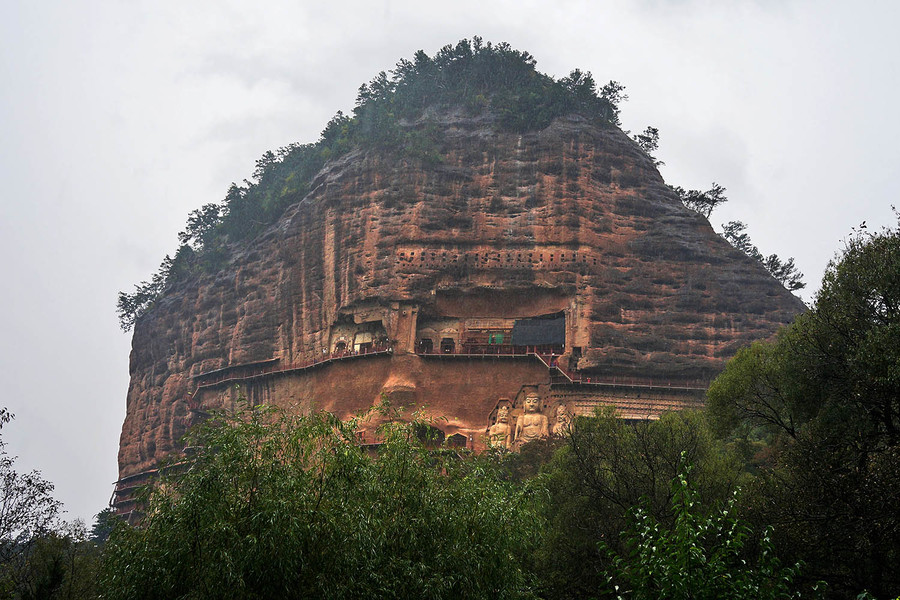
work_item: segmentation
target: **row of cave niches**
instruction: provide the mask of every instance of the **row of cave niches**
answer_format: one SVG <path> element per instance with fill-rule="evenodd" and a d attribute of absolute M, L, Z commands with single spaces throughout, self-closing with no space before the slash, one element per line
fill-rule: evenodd
<path fill-rule="evenodd" d="M 568 251 L 555 252 L 515 251 L 505 251 L 474 253 L 463 253 L 443 251 L 421 250 L 417 251 L 398 251 L 398 260 L 409 265 L 462 264 L 487 266 L 492 264 L 496 266 L 508 266 L 541 265 L 546 266 L 566 264 L 571 265 L 598 266 L 599 262 L 597 257 L 584 252 Z"/>

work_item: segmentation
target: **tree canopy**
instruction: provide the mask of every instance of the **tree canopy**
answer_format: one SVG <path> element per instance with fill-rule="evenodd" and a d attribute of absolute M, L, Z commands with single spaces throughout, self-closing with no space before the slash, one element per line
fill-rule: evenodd
<path fill-rule="evenodd" d="M 52 495 L 54 485 L 43 478 L 39 472 L 21 473 L 15 469 L 15 458 L 7 454 L 3 440 L 0 436 L 0 595 L 10 594 L 26 585 L 28 558 L 36 541 L 56 528 L 61 505 Z M 0 429 L 12 419 L 13 415 L 4 408 L 0 408 Z"/>
<path fill-rule="evenodd" d="M 611 594 L 613 587 L 607 585 L 607 574 L 615 568 L 606 550 L 623 555 L 629 551 L 623 532 L 628 529 L 630 512 L 639 506 L 664 529 L 674 524 L 671 483 L 686 461 L 695 466 L 689 477 L 692 490 L 699 495 L 697 510 L 710 511 L 730 498 L 741 478 L 738 457 L 714 437 L 702 413 L 691 411 L 667 413 L 658 420 L 624 421 L 611 408 L 589 417 L 577 417 L 563 445 L 544 468 L 550 499 L 547 508 L 550 527 L 544 539 L 539 566 L 546 598 L 574 599 L 594 596 L 601 590 Z"/>
<path fill-rule="evenodd" d="M 900 579 L 895 565 L 900 564 L 900 335 L 900 227 L 872 233 L 860 228 L 851 238 L 842 252 L 830 263 L 812 308 L 782 332 L 774 342 L 760 342 L 739 352 L 708 390 L 708 406 L 721 431 L 745 440 L 765 440 L 773 465 L 756 484 L 749 510 L 760 523 L 776 523 L 775 535 L 782 546 L 810 565 L 811 574 L 830 582 L 836 591 L 849 593 L 867 589 L 878 597 L 893 597 L 900 593 Z"/>
<path fill-rule="evenodd" d="M 451 598 L 531 598 L 529 555 L 540 539 L 541 521 L 527 489 L 503 480 L 492 457 L 462 459 L 453 452 L 428 449 L 418 434 L 427 424 L 413 418 L 409 423 L 389 422 L 379 429 L 382 442 L 373 457 L 357 442 L 355 422 L 344 423 L 325 413 L 299 417 L 279 416 L 259 407 L 236 419 L 216 417 L 198 429 L 188 441 L 198 452 L 154 488 L 141 528 L 116 528 L 107 543 L 102 581 L 105 598 L 222 598 L 224 589 L 231 598 Z"/>
<path fill-rule="evenodd" d="M 674 600 L 780 600 L 799 597 L 791 587 L 801 565 L 784 568 L 777 557 L 767 530 L 761 537 L 758 548 L 750 548 L 754 540 L 754 532 L 751 526 L 734 516 L 735 504 L 734 499 L 712 510 L 704 510 L 700 496 L 692 486 L 689 477 L 691 466 L 684 460 L 673 482 L 671 500 L 673 519 L 671 526 L 664 526 L 643 507 L 635 507 L 625 542 L 626 552 L 618 553 L 604 544 L 613 558 L 614 570 L 608 581 L 615 586 L 617 599 L 652 600 L 663 598 Z"/>

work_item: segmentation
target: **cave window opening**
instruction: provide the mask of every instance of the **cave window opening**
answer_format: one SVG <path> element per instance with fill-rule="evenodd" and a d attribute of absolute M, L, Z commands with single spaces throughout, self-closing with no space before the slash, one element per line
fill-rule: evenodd
<path fill-rule="evenodd" d="M 467 447 L 467 437 L 461 433 L 457 433 L 450 436 L 446 439 L 446 446 L 453 448 L 463 448 Z"/>
<path fill-rule="evenodd" d="M 422 338 L 419 342 L 419 352 L 423 354 L 429 354 L 433 353 L 434 349 L 434 343 L 432 339 L 428 338 Z"/>
<path fill-rule="evenodd" d="M 573 347 L 572 350 L 570 362 L 569 364 L 571 369 L 576 370 L 578 369 L 578 364 L 582 358 L 583 352 L 582 347 Z"/>
<path fill-rule="evenodd" d="M 445 436 L 444 432 L 437 428 L 427 424 L 419 423 L 414 426 L 414 434 L 427 449 L 434 449 L 439 447 L 444 444 Z"/>
<path fill-rule="evenodd" d="M 455 341 L 451 338 L 446 337 L 441 339 L 441 342 L 440 346 L 442 354 L 453 354 L 455 351 Z"/>

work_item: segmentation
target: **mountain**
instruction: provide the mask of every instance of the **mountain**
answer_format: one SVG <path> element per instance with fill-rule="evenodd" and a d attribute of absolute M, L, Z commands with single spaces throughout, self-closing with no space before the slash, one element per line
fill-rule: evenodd
<path fill-rule="evenodd" d="M 740 347 L 771 336 L 805 307 L 760 265 L 715 234 L 706 218 L 685 207 L 662 179 L 652 159 L 616 125 L 615 86 L 598 94 L 590 74 L 575 72 L 560 83 L 537 73 L 529 55 L 479 42 L 401 64 L 392 81 L 381 76 L 363 88 L 354 117 L 337 116 L 316 145 L 290 147 L 258 164 L 257 182 L 229 191 L 229 201 L 208 226 L 194 228 L 151 299 L 135 311 L 127 410 L 121 438 L 116 503 L 123 512 L 132 506 L 132 493 L 167 454 L 183 450 L 179 440 L 188 427 L 213 409 L 233 409 L 241 400 L 276 405 L 292 411 L 329 410 L 344 418 L 371 408 L 385 397 L 441 417 L 435 432 L 449 444 L 482 450 L 502 408 L 512 436 L 523 418 L 526 397 L 537 394 L 544 429 L 604 405 L 614 406 L 624 418 L 656 418 L 661 411 L 699 405 L 709 382 Z M 474 63 L 483 52 L 508 57 L 515 74 L 505 86 L 478 78 Z M 361 443 L 377 444 L 377 417 L 360 424 Z M 504 69 L 484 58 L 481 66 L 503 81 Z M 247 219 L 247 205 L 258 212 L 258 219 Z"/>

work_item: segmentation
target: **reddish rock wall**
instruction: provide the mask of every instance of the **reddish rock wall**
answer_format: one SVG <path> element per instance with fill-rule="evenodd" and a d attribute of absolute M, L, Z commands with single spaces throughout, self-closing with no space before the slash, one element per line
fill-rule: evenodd
<path fill-rule="evenodd" d="M 220 271 L 170 290 L 135 326 L 127 409 L 118 461 L 122 477 L 152 468 L 161 457 L 174 450 L 192 417 L 188 402 L 205 372 L 262 361 L 287 365 L 313 360 L 332 350 L 335 323 L 375 323 L 393 347 L 394 357 L 358 359 L 254 383 L 247 391 L 258 400 L 305 409 L 324 408 L 345 416 L 371 405 L 383 390 L 402 394 L 449 418 L 445 430 L 474 436 L 490 424 L 497 399 L 537 385 L 547 398 L 555 393 L 547 368 L 533 359 L 502 361 L 423 359 L 412 354 L 418 323 L 427 319 L 479 317 L 519 318 L 563 311 L 566 316 L 566 352 L 581 348 L 580 372 L 597 377 L 638 377 L 676 385 L 709 380 L 739 347 L 770 336 L 802 310 L 802 304 L 755 263 L 717 236 L 704 218 L 683 207 L 661 179 L 651 161 L 618 128 L 598 128 L 576 116 L 558 120 L 544 131 L 521 135 L 497 132 L 489 121 L 442 115 L 434 117 L 444 132 L 441 163 L 430 165 L 391 153 L 355 151 L 325 166 L 309 195 L 257 238 L 234 249 L 233 261 Z M 222 404 L 222 391 L 205 388 L 193 399 L 208 408 Z M 695 402 L 698 394 L 671 392 L 662 407 Z M 604 397 L 597 389 L 580 395 Z"/>

